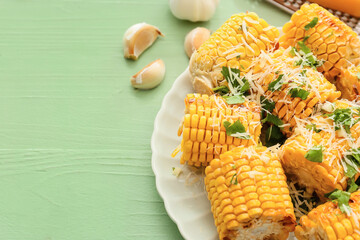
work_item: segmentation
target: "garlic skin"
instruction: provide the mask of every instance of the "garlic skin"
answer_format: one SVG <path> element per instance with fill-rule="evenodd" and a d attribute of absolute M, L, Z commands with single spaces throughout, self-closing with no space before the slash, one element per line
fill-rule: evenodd
<path fill-rule="evenodd" d="M 157 27 L 153 26 L 146 23 L 138 23 L 128 28 L 123 37 L 124 57 L 127 58 L 137 60 L 140 55 L 150 46 L 152 45 L 159 35 L 164 36 Z"/>
<path fill-rule="evenodd" d="M 161 83 L 164 78 L 165 74 L 165 66 L 164 62 L 160 59 L 157 60 L 152 62 L 146 66 L 133 76 L 132 76 L 130 80 L 132 85 L 134 88 L 143 89 L 151 89 L 157 86 Z"/>
<path fill-rule="evenodd" d="M 214 14 L 220 0 L 169 0 L 170 9 L 174 16 L 180 19 L 187 20 L 194 22 L 201 21 L 208 21 L 213 15 Z"/>
<path fill-rule="evenodd" d="M 188 33 L 185 38 L 184 45 L 185 51 L 188 57 L 190 58 L 193 52 L 197 50 L 202 44 L 204 42 L 208 39 L 210 38 L 210 30 L 207 29 L 202 27 L 197 27 Z"/>

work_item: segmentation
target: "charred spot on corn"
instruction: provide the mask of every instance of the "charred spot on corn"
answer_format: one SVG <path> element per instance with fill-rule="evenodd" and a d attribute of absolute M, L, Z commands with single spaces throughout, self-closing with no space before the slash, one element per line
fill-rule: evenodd
<path fill-rule="evenodd" d="M 323 160 L 323 148 L 320 144 L 320 146 L 314 146 L 309 149 L 305 155 L 305 158 L 310 161 L 312 162 L 316 162 L 321 163 Z"/>
<path fill-rule="evenodd" d="M 241 139 L 250 139 L 251 137 L 246 131 L 246 130 L 243 124 L 238 120 L 232 124 L 228 121 L 224 121 L 224 123 L 223 124 L 226 130 L 226 134 L 229 136 L 235 137 Z"/>
<path fill-rule="evenodd" d="M 309 24 L 305 25 L 305 27 L 304 27 L 306 31 L 310 29 L 311 28 L 315 27 L 315 26 L 318 22 L 319 18 L 318 20 L 318 17 L 314 17 L 310 22 Z"/>
<path fill-rule="evenodd" d="M 347 214 L 351 212 L 351 209 L 349 205 L 350 195 L 350 193 L 348 192 L 337 189 L 336 189 L 331 192 L 324 195 L 327 199 L 328 198 L 334 202 L 336 202 L 341 211 L 342 212 Z"/>

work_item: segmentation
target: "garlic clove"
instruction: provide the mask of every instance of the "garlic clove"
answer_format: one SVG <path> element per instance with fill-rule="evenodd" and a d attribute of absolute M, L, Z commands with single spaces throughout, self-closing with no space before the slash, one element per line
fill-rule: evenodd
<path fill-rule="evenodd" d="M 188 33 L 185 38 L 184 45 L 185 51 L 188 57 L 190 58 L 193 52 L 197 50 L 202 44 L 204 42 L 209 38 L 210 38 L 210 30 L 207 29 L 202 27 L 197 27 Z"/>
<path fill-rule="evenodd" d="M 153 88 L 157 86 L 161 83 L 164 78 L 165 74 L 165 66 L 164 62 L 160 59 L 157 60 L 152 62 L 146 66 L 132 77 L 131 79 L 131 83 L 134 88 L 143 89 L 149 89 Z"/>
<path fill-rule="evenodd" d="M 123 39 L 124 53 L 124 57 L 136 60 L 148 47 L 152 45 L 159 35 L 164 36 L 156 26 L 150 25 L 146 23 L 139 23 L 130 27 L 125 33 Z"/>
<path fill-rule="evenodd" d="M 218 5 L 220 0 L 169 0 L 169 3 L 170 9 L 174 16 L 180 19 L 188 20 L 193 22 L 202 21 L 208 21 L 214 14 Z"/>

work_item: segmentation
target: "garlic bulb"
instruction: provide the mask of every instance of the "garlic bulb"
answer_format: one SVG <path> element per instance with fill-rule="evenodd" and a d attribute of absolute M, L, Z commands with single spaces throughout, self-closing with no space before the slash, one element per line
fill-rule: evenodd
<path fill-rule="evenodd" d="M 131 83 L 134 88 L 143 89 L 150 89 L 155 87 L 161 83 L 164 78 L 165 74 L 165 66 L 164 62 L 160 59 L 157 60 L 151 63 L 146 66 L 132 77 L 131 79 Z"/>
<path fill-rule="evenodd" d="M 180 19 L 188 20 L 193 22 L 202 21 L 208 21 L 213 15 L 214 14 L 219 2 L 219 0 L 169 0 L 170 9 L 174 16 Z"/>
<path fill-rule="evenodd" d="M 124 57 L 136 60 L 148 47 L 152 45 L 159 35 L 163 37 L 163 35 L 158 28 L 152 25 L 145 23 L 139 23 L 132 26 L 125 32 L 123 40 L 124 52 Z"/>
<path fill-rule="evenodd" d="M 191 57 L 192 53 L 200 47 L 202 43 L 206 41 L 210 36 L 210 30 L 207 29 L 202 27 L 197 27 L 191 31 L 186 35 L 184 45 L 185 51 L 189 58 Z"/>

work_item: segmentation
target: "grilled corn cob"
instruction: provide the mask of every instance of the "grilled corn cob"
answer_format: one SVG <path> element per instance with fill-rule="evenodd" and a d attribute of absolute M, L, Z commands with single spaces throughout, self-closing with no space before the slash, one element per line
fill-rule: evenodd
<path fill-rule="evenodd" d="M 220 159 L 215 159 L 211 161 L 209 166 L 205 170 L 205 184 L 209 199 L 211 203 L 211 208 L 220 239 L 240 239 L 244 240 L 269 239 L 287 239 L 289 232 L 294 231 L 295 221 L 294 211 L 286 181 L 286 177 L 276 154 L 271 152 L 265 147 L 257 147 L 253 146 L 247 147 L 240 146 L 220 155 Z"/>
<path fill-rule="evenodd" d="M 327 101 L 333 102 L 342 94 L 336 90 L 335 86 L 325 79 L 322 74 L 310 67 L 302 66 L 295 66 L 297 62 L 302 61 L 302 57 L 292 57 L 290 54 L 290 49 L 280 49 L 271 54 L 262 56 L 254 61 L 254 70 L 255 74 L 248 74 L 244 76 L 250 79 L 256 79 L 255 82 L 262 87 L 261 94 L 267 99 L 275 103 L 272 113 L 281 119 L 284 124 L 282 130 L 288 137 L 291 135 L 296 124 L 295 118 L 304 119 L 312 114 L 318 105 Z"/>
<path fill-rule="evenodd" d="M 336 84 L 337 89 L 339 89 L 342 93 L 342 97 L 347 99 L 350 100 L 359 100 L 358 97 L 360 93 L 360 66 L 356 67 L 355 68 L 354 66 L 347 69 L 343 69 L 342 68 L 340 77 L 337 79 Z"/>
<path fill-rule="evenodd" d="M 174 151 L 173 156 L 181 149 L 182 153 L 180 160 L 181 164 L 185 164 L 197 166 L 207 166 L 212 159 L 219 157 L 220 153 L 223 153 L 237 146 L 244 145 L 244 146 L 257 145 L 261 129 L 260 118 L 260 108 L 253 102 L 247 101 L 240 105 L 229 105 L 222 97 L 214 95 L 210 96 L 197 94 L 188 94 L 185 100 L 185 114 L 182 125 L 180 126 L 178 134 L 183 136 L 181 144 L 181 148 Z M 249 135 L 248 139 L 231 136 L 227 135 L 224 123 L 227 121 L 234 124 L 238 119 L 247 131 L 242 134 Z"/>
<path fill-rule="evenodd" d="M 340 100 L 334 104 L 334 108 L 330 111 L 337 115 L 319 116 L 310 117 L 304 120 L 296 119 L 298 122 L 294 134 L 289 138 L 286 141 L 279 151 L 280 160 L 285 171 L 290 180 L 315 191 L 321 200 L 325 200 L 324 194 L 329 192 L 336 188 L 342 190 L 346 190 L 348 177 L 346 177 L 347 166 L 343 160 L 345 152 L 351 148 L 357 148 L 359 143 L 360 124 L 355 119 L 359 117 L 351 114 L 347 120 L 342 113 L 337 114 L 334 109 L 350 109 L 352 103 L 348 101 Z M 349 125 L 350 129 L 349 134 L 343 129 L 347 126 L 341 126 L 337 120 L 335 121 L 338 117 L 343 118 L 343 122 L 350 121 L 354 123 Z"/>
<path fill-rule="evenodd" d="M 302 216 L 300 219 L 300 225 L 296 226 L 295 232 L 295 236 L 300 240 L 320 239 L 335 240 L 339 239 L 350 240 L 355 240 L 360 239 L 360 228 L 359 224 L 360 210 L 360 192 L 355 192 L 351 194 L 349 203 L 352 213 L 349 215 L 342 213 L 336 203 L 330 201 L 317 207 L 311 211 L 308 215 Z"/>
<path fill-rule="evenodd" d="M 284 35 L 279 40 L 281 46 L 286 48 L 290 46 L 296 47 L 298 41 L 304 41 L 306 45 L 311 49 L 312 53 L 324 62 L 322 66 L 318 67 L 318 70 L 323 73 L 328 80 L 333 81 L 336 77 L 340 75 L 341 68 L 349 66 L 349 61 L 355 64 L 359 64 L 360 60 L 360 40 L 355 32 L 348 26 L 323 8 L 316 4 L 304 4 L 300 9 L 291 16 L 291 21 L 285 24 L 283 28 Z"/>
<path fill-rule="evenodd" d="M 212 35 L 191 57 L 189 67 L 195 92 L 202 93 L 211 94 L 214 87 L 224 84 L 224 78 L 221 72 L 222 66 L 240 69 L 242 71 L 247 72 L 252 58 L 258 56 L 263 51 L 268 51 L 274 47 L 279 35 L 278 29 L 267 24 L 266 21 L 260 18 L 254 13 L 242 13 L 234 15 L 229 19 L 216 31 Z"/>

